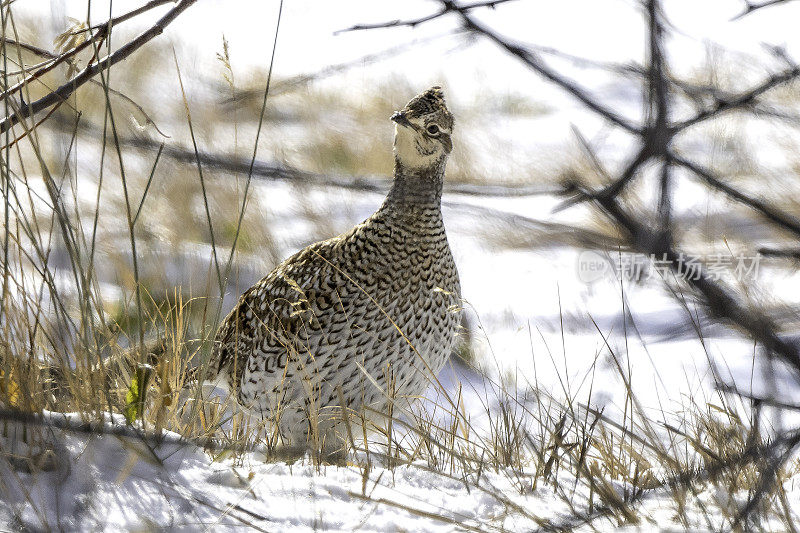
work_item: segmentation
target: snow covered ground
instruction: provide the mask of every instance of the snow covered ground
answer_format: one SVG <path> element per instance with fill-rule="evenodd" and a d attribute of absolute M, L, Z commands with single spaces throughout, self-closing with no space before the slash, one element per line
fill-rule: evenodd
<path fill-rule="evenodd" d="M 13 529 L 34 524 L 58 530 L 145 530 L 210 531 L 247 529 L 273 531 L 356 531 L 452 531 L 456 525 L 495 528 L 504 524 L 512 529 L 533 524 L 503 518 L 509 509 L 491 493 L 513 492 L 503 475 L 487 474 L 486 489 L 465 493 L 464 483 L 408 465 L 389 472 L 374 471 L 366 479 L 357 467 L 316 467 L 306 464 L 265 463 L 257 457 L 247 456 L 241 461 L 212 461 L 207 454 L 195 446 L 162 446 L 152 451 L 133 438 L 63 435 L 59 433 L 59 460 L 69 464 L 68 470 L 39 474 L 34 484 L 15 484 L 0 508 L 0 519 Z M 554 507 L 551 499 L 533 495 L 514 499 L 534 516 L 543 516 L 566 510 L 563 505 Z M 4 471 L 3 475 L 8 481 L 19 473 Z M 17 517 L 10 512 L 14 508 L 24 509 Z"/>
<path fill-rule="evenodd" d="M 535 531 L 546 521 L 583 530 L 635 531 L 677 528 L 675 504 L 667 492 L 658 491 L 642 499 L 640 520 L 625 525 L 603 519 L 584 526 L 576 514 L 587 510 L 581 506 L 571 509 L 558 492 L 586 492 L 571 487 L 570 479 L 562 479 L 562 487 L 532 487 L 533 471 L 487 471 L 476 484 L 431 471 L 424 463 L 366 470 L 354 460 L 349 466 L 314 466 L 307 460 L 292 464 L 268 462 L 252 453 L 239 458 L 213 460 L 201 447 L 184 444 L 155 444 L 132 437 L 91 435 L 55 430 L 48 437 L 57 453 L 54 470 L 37 473 L 33 478 L 0 462 L 0 484 L 4 491 L 0 514 L 0 524 L 12 531 L 343 531 Z M 684 511 L 689 520 L 681 525 L 691 530 L 712 529 L 723 523 L 713 509 L 725 506 L 731 497 L 742 503 L 746 495 L 732 495 L 709 488 L 692 497 Z M 796 482 L 786 491 L 795 513 L 800 499 L 800 487 Z M 80 416 L 48 413 L 49 421 L 80 423 Z M 125 428 L 120 417 L 106 421 L 106 428 Z M 781 523 L 764 522 L 764 530 L 780 530 Z M 177 439 L 177 435 L 166 433 L 165 439 Z M 622 486 L 613 487 L 622 494 Z"/>

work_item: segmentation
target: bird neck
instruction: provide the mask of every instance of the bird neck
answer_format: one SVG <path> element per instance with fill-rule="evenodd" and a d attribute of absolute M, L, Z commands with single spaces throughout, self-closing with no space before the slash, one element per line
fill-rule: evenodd
<path fill-rule="evenodd" d="M 404 166 L 397 158 L 395 164 L 393 184 L 384 204 L 384 208 L 408 211 L 414 211 L 418 208 L 440 208 L 445 168 L 445 158 L 442 158 L 432 166 L 417 169 Z"/>

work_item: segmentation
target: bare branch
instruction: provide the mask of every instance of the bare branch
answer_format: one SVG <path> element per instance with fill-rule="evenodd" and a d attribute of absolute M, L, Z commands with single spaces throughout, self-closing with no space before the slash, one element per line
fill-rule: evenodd
<path fill-rule="evenodd" d="M 435 14 L 420 18 L 407 21 L 392 21 L 385 23 L 373 25 L 358 25 L 349 30 L 383 28 L 402 26 L 412 26 L 433 20 L 451 12 L 458 14 L 465 28 L 471 32 L 485 36 L 535 71 L 571 94 L 589 108 L 616 125 L 633 134 L 642 134 L 642 130 L 639 126 L 619 115 L 610 109 L 603 105 L 575 82 L 563 76 L 546 65 L 534 51 L 519 44 L 515 44 L 478 22 L 469 15 L 470 11 L 478 7 L 485 7 L 497 5 L 499 1 L 460 5 L 450 0 L 441 0 L 442 8 Z"/>
<path fill-rule="evenodd" d="M 645 69 L 641 65 L 634 62 L 623 63 L 602 61 L 583 57 L 567 53 L 552 47 L 532 44 L 525 45 L 538 53 L 554 57 L 568 61 L 576 66 L 584 68 L 594 68 L 617 74 L 622 76 L 633 77 L 640 79 L 646 75 Z"/>
<path fill-rule="evenodd" d="M 143 107 L 130 97 L 120 91 L 109 87 L 105 87 L 101 82 L 91 78 L 90 83 L 102 88 L 112 94 L 123 99 L 137 109 L 145 119 L 146 123 L 150 125 L 162 136 L 166 138 L 170 138 L 170 136 L 163 132 L 151 116 L 147 113 Z M 48 50 L 11 39 L 5 38 L 0 38 L 0 41 L 4 41 L 7 46 L 12 46 L 17 47 L 44 58 L 51 59 L 58 59 L 60 56 Z"/>
<path fill-rule="evenodd" d="M 478 22 L 465 11 L 455 6 L 452 1 L 442 0 L 443 3 L 458 13 L 467 29 L 484 36 L 494 42 L 509 53 L 519 59 L 533 70 L 571 94 L 590 109 L 609 121 L 631 133 L 639 135 L 643 133 L 641 128 L 603 105 L 575 82 L 563 76 L 543 63 L 537 54 L 521 45 L 512 43 L 495 32 Z"/>
<path fill-rule="evenodd" d="M 735 16 L 732 20 L 738 20 L 758 10 L 769 7 L 790 2 L 794 0 L 766 0 L 760 3 L 752 2 L 748 0 L 745 0 L 745 7 L 743 11 L 739 14 Z"/>
<path fill-rule="evenodd" d="M 661 158 L 663 166 L 660 178 L 660 190 L 658 203 L 660 230 L 663 238 L 670 240 L 671 187 L 670 162 L 668 155 L 668 149 L 675 132 L 669 127 L 669 98 L 671 82 L 666 71 L 663 47 L 664 35 L 664 26 L 661 20 L 660 3 L 656 0 L 647 0 L 646 7 L 648 19 L 649 68 L 641 74 L 646 75 L 648 94 L 646 100 L 648 104 L 645 127 L 642 133 L 641 146 L 639 150 L 622 172 L 619 178 L 600 191 L 587 193 L 578 187 L 573 187 L 567 192 L 577 194 L 557 207 L 557 211 L 576 203 L 599 197 L 612 198 L 618 195 L 626 185 L 636 177 L 640 168 L 650 159 Z M 590 147 L 584 142 L 584 149 L 591 154 L 596 167 L 601 168 Z"/>
<path fill-rule="evenodd" d="M 780 258 L 785 258 L 792 259 L 800 261 L 800 248 L 790 249 L 778 249 L 765 247 L 761 247 L 758 251 L 762 255 Z"/>
<path fill-rule="evenodd" d="M 648 21 L 649 53 L 648 85 L 649 93 L 648 121 L 647 121 L 649 133 L 644 140 L 646 145 L 650 145 L 654 153 L 662 159 L 662 165 L 658 201 L 658 228 L 659 238 L 667 245 L 671 243 L 671 182 L 670 161 L 667 155 L 668 147 L 672 139 L 672 134 L 668 126 L 669 116 L 669 81 L 667 77 L 663 47 L 665 35 L 660 5 L 658 0 L 648 0 L 646 6 Z"/>
<path fill-rule="evenodd" d="M 707 184 L 712 187 L 723 192 L 733 199 L 759 212 L 762 216 L 788 231 L 800 237 L 800 220 L 770 206 L 764 202 L 750 197 L 723 182 L 713 174 L 713 172 L 683 158 L 675 154 L 669 155 L 675 163 L 689 170 Z"/>
<path fill-rule="evenodd" d="M 412 19 L 402 20 L 398 19 L 386 22 L 371 24 L 358 24 L 348 28 L 334 32 L 337 34 L 355 31 L 402 27 L 413 27 L 442 17 L 456 10 L 456 8 L 444 4 L 439 11 L 425 16 Z M 472 4 L 465 4 L 457 7 L 458 10 L 467 11 L 478 8 L 489 8 L 494 9 L 496 6 L 514 0 L 492 0 L 488 1 L 476 2 Z"/>
<path fill-rule="evenodd" d="M 34 73 L 20 81 L 0 94 L 0 100 L 6 99 L 12 94 L 20 90 L 35 80 L 64 63 L 71 62 L 74 57 L 81 52 L 100 42 L 108 36 L 108 25 L 80 44 L 61 55 L 54 57 L 53 61 L 38 69 Z"/>
<path fill-rule="evenodd" d="M 320 187 L 331 187 L 368 192 L 387 192 L 390 185 L 390 177 L 379 175 L 356 176 L 316 173 L 300 169 L 278 162 L 255 159 L 253 163 L 252 173 L 255 178 L 304 184 Z M 163 156 L 182 163 L 196 163 L 196 157 L 200 158 L 202 166 L 225 172 L 228 175 L 247 174 L 251 163 L 249 158 L 234 157 L 228 154 L 203 151 L 196 151 L 174 144 L 168 144 L 146 137 L 131 137 L 119 137 L 119 146 L 141 150 L 148 153 L 158 152 L 163 144 Z M 489 185 L 462 183 L 446 183 L 444 187 L 447 193 L 466 196 L 497 197 L 527 197 L 540 195 L 555 194 L 561 191 L 539 185 L 521 186 Z M 82 120 L 79 125 L 80 131 L 97 135 L 101 133 L 101 128 Z M 60 117 L 56 117 L 48 124 L 69 131 L 75 125 L 67 122 Z"/>
<path fill-rule="evenodd" d="M 45 49 L 29 44 L 5 37 L 0 37 L 0 42 L 4 43 L 8 46 L 18 47 L 41 57 L 49 59 L 57 59 L 59 56 Z"/>
<path fill-rule="evenodd" d="M 663 45 L 664 35 L 664 29 L 660 19 L 660 6 L 656 0 L 647 0 L 649 55 L 648 83 L 649 97 L 649 121 L 652 129 L 665 130 L 668 119 L 668 84 L 665 72 Z"/>
<path fill-rule="evenodd" d="M 75 90 L 89 81 L 96 75 L 125 59 L 148 42 L 163 32 L 166 26 L 198 0 L 180 0 L 176 6 L 169 11 L 150 28 L 131 41 L 121 47 L 111 54 L 96 62 L 89 65 L 82 71 L 67 82 L 43 97 L 31 103 L 26 103 L 18 110 L 11 113 L 0 122 L 0 133 L 5 132 L 23 119 L 31 116 L 59 102 L 66 100 Z M 156 1 L 164 3 L 162 0 Z"/>
<path fill-rule="evenodd" d="M 768 317 L 752 312 L 740 304 L 726 288 L 712 280 L 703 269 L 698 269 L 696 276 L 686 276 L 686 282 L 702 296 L 709 312 L 716 318 L 729 321 L 760 343 L 769 351 L 777 354 L 800 375 L 800 349 L 777 334 L 778 328 Z M 598 197 L 594 199 L 610 218 L 626 231 L 634 247 L 643 253 L 666 260 L 675 273 L 679 275 L 680 255 L 675 249 L 663 242 L 658 234 L 639 222 L 621 208 L 616 199 L 612 197 Z"/>
<path fill-rule="evenodd" d="M 644 142 L 637 153 L 626 166 L 618 178 L 600 191 L 589 191 L 579 186 L 575 183 L 569 183 L 565 193 L 574 196 L 555 207 L 554 211 L 559 211 L 576 204 L 601 197 L 609 198 L 617 196 L 622 190 L 637 174 L 639 170 L 653 155 L 650 144 Z M 593 155 L 592 159 L 595 165 L 599 164 L 597 157 Z M 591 152 L 591 149 L 587 144 L 584 149 Z"/>
<path fill-rule="evenodd" d="M 82 51 L 106 38 L 113 27 L 118 24 L 165 4 L 174 3 L 175 0 L 152 0 L 143 6 L 120 16 L 112 18 L 91 28 L 80 30 L 80 33 L 87 32 L 96 29 L 97 31 L 77 46 L 60 55 L 53 54 L 40 48 L 30 45 L 26 45 L 10 39 L 3 38 L 6 43 L 17 45 L 31 52 L 54 61 L 37 70 L 30 76 L 0 94 L 0 99 L 4 99 L 14 92 L 19 90 L 26 85 L 65 62 L 70 63 Z"/>
<path fill-rule="evenodd" d="M 758 396 L 740 389 L 733 384 L 722 383 L 716 386 L 720 390 L 733 394 L 756 403 L 767 405 L 781 409 L 796 411 L 800 412 L 800 403 L 793 403 L 784 401 L 774 397 Z"/>
<path fill-rule="evenodd" d="M 800 66 L 795 66 L 778 74 L 774 74 L 758 85 L 749 90 L 739 94 L 726 97 L 718 93 L 714 94 L 715 101 L 712 105 L 691 118 L 673 125 L 672 129 L 677 132 L 726 112 L 754 105 L 760 96 L 774 88 L 794 80 L 800 75 Z"/>
<path fill-rule="evenodd" d="M 152 0 L 144 5 L 131 11 L 117 17 L 115 17 L 104 23 L 98 24 L 86 30 L 87 31 L 93 29 L 99 29 L 107 25 L 111 25 L 112 27 L 118 24 L 133 18 L 157 7 L 168 4 L 174 4 L 177 0 Z"/>

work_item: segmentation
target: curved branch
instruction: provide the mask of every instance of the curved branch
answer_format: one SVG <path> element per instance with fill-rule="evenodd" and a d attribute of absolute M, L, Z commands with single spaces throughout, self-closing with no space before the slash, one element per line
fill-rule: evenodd
<path fill-rule="evenodd" d="M 549 67 L 532 51 L 520 45 L 511 42 L 475 20 L 468 14 L 468 10 L 458 6 L 448 0 L 443 0 L 443 4 L 459 15 L 466 29 L 484 36 L 491 40 L 512 55 L 516 57 L 536 72 L 569 93 L 589 108 L 607 120 L 633 134 L 640 135 L 644 133 L 642 128 L 621 116 L 603 105 L 593 97 L 582 87 Z"/>

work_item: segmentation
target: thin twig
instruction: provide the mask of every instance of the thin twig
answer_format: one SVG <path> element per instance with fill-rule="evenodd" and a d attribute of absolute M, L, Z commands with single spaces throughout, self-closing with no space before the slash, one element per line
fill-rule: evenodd
<path fill-rule="evenodd" d="M 89 65 L 81 72 L 52 92 L 33 102 L 24 104 L 16 111 L 6 116 L 0 123 L 0 133 L 5 132 L 23 119 L 31 116 L 59 102 L 67 99 L 70 95 L 100 72 L 124 60 L 148 42 L 162 33 L 164 29 L 197 0 L 180 0 L 179 3 L 147 30 L 134 39 L 100 60 Z"/>
<path fill-rule="evenodd" d="M 106 25 L 115 26 L 121 23 L 160 6 L 168 4 L 174 4 L 177 0 L 152 0 L 144 5 L 124 14 L 113 18 L 106 22 L 95 25 L 83 31 L 102 28 Z"/>
<path fill-rule="evenodd" d="M 774 208 L 762 201 L 752 198 L 741 192 L 731 186 L 726 184 L 716 177 L 712 171 L 704 168 L 678 155 L 671 153 L 670 157 L 677 165 L 682 166 L 689 170 L 708 185 L 723 192 L 734 200 L 747 206 L 760 213 L 763 217 L 797 236 L 800 236 L 800 219 Z"/>
<path fill-rule="evenodd" d="M 771 319 L 765 316 L 751 311 L 742 306 L 728 290 L 711 279 L 702 268 L 698 268 L 691 276 L 685 276 L 686 282 L 702 296 L 705 304 L 713 316 L 731 322 L 763 345 L 769 351 L 779 354 L 785 362 L 791 366 L 800 374 L 800 351 L 795 344 L 780 337 L 777 333 L 778 329 Z M 623 228 L 628 234 L 630 241 L 637 249 L 646 254 L 655 256 L 666 261 L 674 272 L 680 276 L 681 256 L 679 252 L 659 239 L 659 235 L 637 220 L 622 209 L 615 198 L 605 197 L 598 197 L 594 200 L 600 205 L 609 217 Z"/>
<path fill-rule="evenodd" d="M 403 27 L 409 27 L 413 28 L 421 24 L 437 19 L 446 15 L 456 10 L 449 6 L 445 5 L 438 11 L 418 18 L 402 20 L 398 19 L 386 22 L 371 24 L 358 24 L 345 29 L 336 31 L 334 35 L 348 32 L 366 30 L 390 28 Z M 494 9 L 496 6 L 514 0 L 490 0 L 461 5 L 457 6 L 459 10 L 467 11 L 479 8 L 489 8 Z"/>
<path fill-rule="evenodd" d="M 513 43 L 487 27 L 470 16 L 467 11 L 459 7 L 449 0 L 441 0 L 443 4 L 460 16 L 464 25 L 468 30 L 484 36 L 530 67 L 530 68 L 569 93 L 593 111 L 607 120 L 631 133 L 640 135 L 644 133 L 641 127 L 626 119 L 602 104 L 588 93 L 585 89 L 546 65 L 537 54 L 521 45 Z"/>
<path fill-rule="evenodd" d="M 724 97 L 718 93 L 714 95 L 715 101 L 712 105 L 690 118 L 673 125 L 671 129 L 675 132 L 681 131 L 689 127 L 716 117 L 726 112 L 746 108 L 755 104 L 760 96 L 777 87 L 792 81 L 800 76 L 800 66 L 795 66 L 782 72 L 770 76 L 765 80 L 749 90 L 736 94 Z"/>
<path fill-rule="evenodd" d="M 758 253 L 767 256 L 782 258 L 787 258 L 796 260 L 800 260 L 800 248 L 790 249 L 779 249 L 764 247 L 758 249 Z"/>
<path fill-rule="evenodd" d="M 146 123 L 152 125 L 159 134 L 166 138 L 170 138 L 170 136 L 163 132 L 151 116 L 147 113 L 143 107 L 130 97 L 118 90 L 108 87 L 103 87 L 102 83 L 92 78 L 89 82 L 112 94 L 123 99 L 133 106 L 144 116 Z M 16 46 L 39 56 L 53 60 L 59 58 L 59 56 L 48 50 L 12 39 L 2 37 L 2 41 L 9 45 Z"/>
<path fill-rule="evenodd" d="M 751 14 L 756 11 L 761 9 L 774 6 L 780 4 L 785 4 L 794 0 L 766 0 L 760 3 L 752 2 L 748 0 L 745 0 L 745 7 L 743 11 L 734 17 L 733 17 L 732 21 L 738 20 L 746 16 Z"/>
<path fill-rule="evenodd" d="M 780 400 L 772 397 L 758 396 L 744 391 L 732 384 L 721 383 L 716 386 L 719 390 L 730 393 L 755 403 L 761 404 L 781 409 L 796 411 L 800 412 L 800 403 L 792 403 Z"/>

